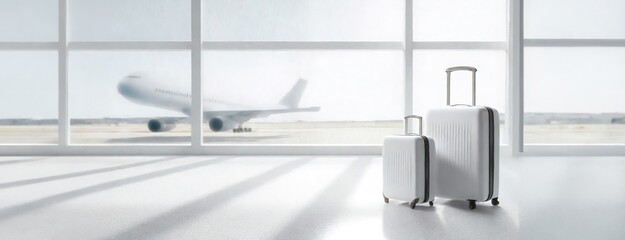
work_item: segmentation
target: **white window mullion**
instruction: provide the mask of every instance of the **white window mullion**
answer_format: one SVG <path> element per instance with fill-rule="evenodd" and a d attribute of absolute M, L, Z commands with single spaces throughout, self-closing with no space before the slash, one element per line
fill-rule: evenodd
<path fill-rule="evenodd" d="M 173 50 L 188 50 L 192 48 L 192 42 L 152 42 L 148 41 L 144 42 L 138 41 L 136 42 L 72 42 L 68 44 L 68 49 L 73 51 L 77 50 L 96 51 L 106 51 L 129 50 L 158 50 L 162 51 Z"/>
<path fill-rule="evenodd" d="M 625 39 L 524 39 L 523 44 L 528 47 L 625 47 Z"/>
<path fill-rule="evenodd" d="M 405 0 L 405 15 L 404 42 L 404 46 L 403 50 L 404 56 L 404 113 L 406 115 L 411 115 L 413 112 L 413 43 L 413 6 L 412 8 L 413 0 Z"/>
<path fill-rule="evenodd" d="M 243 42 L 211 42 L 203 42 L 203 48 L 209 50 L 214 50 L 218 51 L 222 50 L 226 51 L 233 50 L 402 50 L 403 46 L 402 42 L 330 42 L 324 42 L 320 41 L 314 42 L 303 42 L 281 41 L 265 41 Z"/>
<path fill-rule="evenodd" d="M 69 126 L 68 103 L 68 59 L 67 36 L 67 0 L 59 0 L 58 5 L 59 9 L 58 18 L 59 16 L 58 49 L 58 132 L 59 144 L 61 147 L 69 145 Z"/>
<path fill-rule="evenodd" d="M 203 136 L 202 127 L 203 120 L 202 93 L 202 38 L 201 40 L 202 30 L 201 26 L 202 16 L 201 0 L 192 0 L 192 11 L 191 15 L 192 19 L 192 44 L 191 48 L 192 94 L 191 129 L 192 148 L 198 149 L 201 148 Z"/>
<path fill-rule="evenodd" d="M 524 142 L 523 144 L 524 111 L 523 102 L 524 104 L 523 77 L 523 0 L 510 0 L 509 17 L 510 15 L 509 29 L 508 74 L 508 107 L 506 119 L 506 123 L 508 131 L 509 141 L 512 147 L 511 149 L 513 154 L 517 154 L 523 152 Z"/>
<path fill-rule="evenodd" d="M 505 50 L 508 48 L 507 43 L 503 41 L 493 42 L 458 42 L 460 41 L 452 42 L 446 42 L 442 41 L 438 42 L 425 42 L 422 41 L 413 43 L 413 48 L 416 49 L 466 49 L 479 50 L 477 49 L 492 50 Z"/>
<path fill-rule="evenodd" d="M 0 42 L 0 50 L 7 50 L 11 51 L 22 50 L 57 50 L 58 48 L 58 43 L 56 42 Z"/>

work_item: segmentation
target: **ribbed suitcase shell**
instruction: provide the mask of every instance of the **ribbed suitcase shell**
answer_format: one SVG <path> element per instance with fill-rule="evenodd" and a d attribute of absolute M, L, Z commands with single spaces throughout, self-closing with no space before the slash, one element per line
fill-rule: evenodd
<path fill-rule="evenodd" d="M 407 201 L 411 201 L 419 199 L 416 203 L 423 203 L 433 201 L 436 195 L 436 178 L 437 172 L 436 147 L 433 139 L 428 137 L 429 153 L 429 193 L 427 199 L 424 199 L 426 185 L 425 158 L 425 146 L 423 137 L 419 135 L 399 135 L 385 137 L 383 152 L 383 193 L 386 198 Z"/>
<path fill-rule="evenodd" d="M 436 108 L 429 111 L 426 123 L 426 134 L 436 140 L 437 144 L 436 152 L 439 165 L 436 192 L 438 196 L 451 199 L 485 201 L 498 197 L 499 161 L 499 121 L 498 112 L 492 108 L 493 126 L 490 130 L 488 107 L 462 106 L 450 107 Z M 492 140 L 490 139 L 489 131 L 493 131 Z M 494 148 L 490 157 L 489 148 Z"/>

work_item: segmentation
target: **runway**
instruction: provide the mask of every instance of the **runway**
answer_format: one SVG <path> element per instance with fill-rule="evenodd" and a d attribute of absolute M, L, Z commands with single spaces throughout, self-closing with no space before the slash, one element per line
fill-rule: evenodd
<path fill-rule="evenodd" d="M 305 122 L 283 123 L 266 123 L 250 122 L 243 126 L 253 128 L 253 132 L 235 133 L 231 131 L 223 132 L 212 132 L 206 124 L 203 129 L 204 137 L 204 144 L 320 144 L 328 145 L 347 144 L 382 144 L 385 136 L 396 134 L 403 134 L 403 123 L 399 121 L 371 121 L 367 122 Z M 77 124 L 70 127 L 70 144 L 84 144 L 125 145 L 148 144 L 190 145 L 191 133 L 191 126 L 187 124 L 178 124 L 172 131 L 154 133 L 148 131 L 146 124 Z M 621 144 L 625 143 L 625 124 L 556 124 L 552 125 L 525 125 L 524 138 L 526 144 Z M 49 125 L 27 126 L 5 126 L 0 126 L 0 144 L 54 144 L 58 143 L 57 134 L 57 127 Z M 507 144 L 507 135 L 504 124 L 500 124 L 501 144 Z"/>
<path fill-rule="evenodd" d="M 212 132 L 206 124 L 203 129 L 205 144 L 381 144 L 385 136 L 396 134 L 403 134 L 403 123 L 399 121 L 381 121 L 379 122 L 317 122 L 275 123 L 246 123 L 243 127 L 252 128 L 252 132 L 235 133 L 231 131 L 221 132 Z M 71 144 L 109 144 L 113 145 L 152 144 L 163 144 L 190 145 L 191 137 L 191 126 L 187 124 L 178 124 L 172 131 L 154 133 L 149 131 L 146 124 L 85 124 L 70 126 L 70 138 Z M 29 143 L 35 140 L 39 143 L 53 144 L 57 142 L 57 126 L 0 126 L 0 143 Z"/>

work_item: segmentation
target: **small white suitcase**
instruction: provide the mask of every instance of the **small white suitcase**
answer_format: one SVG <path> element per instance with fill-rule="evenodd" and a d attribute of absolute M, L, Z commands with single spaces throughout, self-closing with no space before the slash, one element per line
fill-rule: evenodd
<path fill-rule="evenodd" d="M 406 135 L 387 136 L 384 141 L 383 154 L 383 196 L 386 203 L 391 199 L 401 200 L 410 202 L 410 207 L 414 209 L 416 204 L 429 202 L 432 207 L 435 197 L 437 164 L 434 139 L 421 135 L 422 131 L 422 118 L 419 116 L 411 115 L 404 118 Z M 408 132 L 408 119 L 415 118 L 419 119 L 419 135 Z"/>
<path fill-rule="evenodd" d="M 469 208 L 474 210 L 477 201 L 481 202 L 491 200 L 492 205 L 498 205 L 499 153 L 499 119 L 497 110 L 489 107 L 475 106 L 475 77 L 477 68 L 466 66 L 447 68 L 447 107 L 432 109 L 428 112 L 426 126 L 426 133 L 437 141 L 437 158 L 440 163 L 437 182 L 437 196 L 450 199 L 465 200 L 469 201 Z M 450 77 L 452 72 L 461 70 L 472 71 L 472 105 L 450 105 Z"/>

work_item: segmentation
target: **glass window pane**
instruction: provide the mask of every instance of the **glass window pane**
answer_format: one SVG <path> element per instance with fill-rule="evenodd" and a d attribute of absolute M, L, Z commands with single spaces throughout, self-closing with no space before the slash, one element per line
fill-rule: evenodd
<path fill-rule="evenodd" d="M 382 144 L 384 137 L 390 134 L 398 134 L 402 132 L 403 99 L 402 60 L 402 52 L 386 51 L 254 51 L 238 52 L 210 51 L 204 53 L 203 75 L 205 118 L 205 136 L 204 143 L 255 144 Z M 243 128 L 252 128 L 251 132 L 232 132 L 243 122 Z M 320 111 L 302 112 L 290 112 L 305 109 L 310 107 L 319 107 Z M 301 82 L 297 85 L 299 79 L 304 79 L 305 83 Z"/>
<path fill-rule="evenodd" d="M 507 143 L 507 135 L 504 128 L 506 91 L 507 67 L 506 52 L 502 50 L 415 50 L 414 55 L 414 103 L 413 107 L 415 114 L 425 115 L 429 108 L 446 106 L 446 68 L 454 66 L 472 66 L 477 68 L 476 79 L 476 105 L 493 107 L 500 112 L 500 137 L 501 143 Z M 452 72 L 451 91 L 451 103 L 471 104 L 471 73 L 467 71 Z"/>
<path fill-rule="evenodd" d="M 191 0 L 108 0 L 104 1 L 98 0 L 68 0 L 68 10 L 69 40 L 74 41 L 190 41 L 191 35 Z"/>
<path fill-rule="evenodd" d="M 524 137 L 525 143 L 534 144 L 564 144 L 625 143 L 625 113 L 624 96 L 625 83 L 622 72 L 625 61 L 625 48 L 532 48 L 525 48 L 525 84 L 525 133 Z"/>
<path fill-rule="evenodd" d="M 190 144 L 190 126 L 189 121 L 191 84 L 190 53 L 185 51 L 161 51 L 157 52 L 145 51 L 119 52 L 70 52 L 69 79 L 69 107 L 71 122 L 71 144 L 132 144 L 139 143 Z"/>
<path fill-rule="evenodd" d="M 415 41 L 506 41 L 507 37 L 507 1 L 503 0 L 491 1 L 493 0 L 474 0 L 470 1 L 462 0 L 414 0 L 413 5 L 413 31 Z"/>
<path fill-rule="evenodd" d="M 277 0 L 240 0 L 236 1 L 222 0 L 203 0 L 203 34 L 204 40 L 211 41 L 401 41 L 403 34 L 403 1 L 371 0 L 291 0 L 287 1 Z"/>
<path fill-rule="evenodd" d="M 7 42 L 52 42 L 58 40 L 58 0 L 2 0 L 0 3 L 0 41 Z"/>
<path fill-rule="evenodd" d="M 57 53 L 52 51 L 48 52 L 32 52 L 0 52 L 0 65 L 2 69 L 0 73 L 0 82 L 2 86 L 0 90 L 0 144 L 22 144 L 26 143 L 47 144 L 54 144 L 58 142 L 57 118 L 58 114 L 58 82 Z"/>
<path fill-rule="evenodd" d="M 625 38 L 625 1 L 621 0 L 524 0 L 524 32 L 525 38 L 588 39 L 600 39 L 604 38 L 613 39 L 620 39 Z"/>

